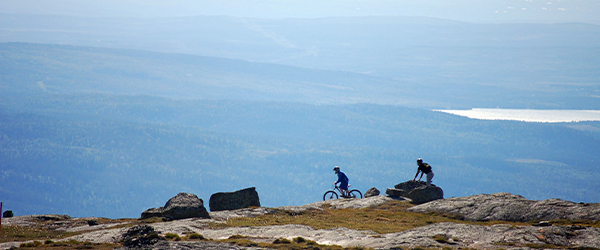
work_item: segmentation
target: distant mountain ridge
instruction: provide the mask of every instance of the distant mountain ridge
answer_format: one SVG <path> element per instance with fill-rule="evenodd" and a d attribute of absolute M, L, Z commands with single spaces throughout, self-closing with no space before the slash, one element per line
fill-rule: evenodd
<path fill-rule="evenodd" d="M 259 101 L 301 102 L 323 104 L 365 103 L 384 103 L 407 104 L 419 101 L 415 96 L 415 91 L 398 81 L 353 73 L 299 68 L 281 65 L 248 62 L 228 59 L 176 54 L 165 54 L 152 52 L 52 45 L 7 43 L 0 45 L 0 49 L 4 55 L 0 60 L 3 90 L 6 94 L 27 95 L 93 93 L 100 93 L 126 95 L 146 95 L 159 96 L 177 99 L 223 99 Z"/>
<path fill-rule="evenodd" d="M 0 42 L 22 42 L 138 50 L 206 56 L 293 66 L 300 68 L 349 72 L 384 78 L 410 92 L 402 97 L 422 96 L 430 101 L 416 104 L 412 102 L 399 104 L 430 108 L 540 108 L 599 109 L 597 99 L 600 91 L 596 83 L 600 54 L 600 25 L 573 23 L 532 24 L 528 23 L 478 24 L 431 18 L 387 16 L 304 19 L 262 19 L 219 16 L 204 16 L 169 18 L 88 18 L 60 16 L 28 16 L 0 14 L 0 21 L 5 28 L 1 30 Z M 382 94 L 399 88 L 380 87 L 381 81 L 369 77 L 367 82 L 374 82 Z M 404 98 L 392 99 L 387 96 L 385 104 L 395 104 Z M 318 95 L 318 99 L 327 99 L 327 95 Z M 360 77 L 356 75 L 346 75 L 351 78 Z M 284 69 L 285 74 L 292 73 Z"/>

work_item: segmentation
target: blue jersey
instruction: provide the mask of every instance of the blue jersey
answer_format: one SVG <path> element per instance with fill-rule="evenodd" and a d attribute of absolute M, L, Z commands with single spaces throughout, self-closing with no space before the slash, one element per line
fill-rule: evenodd
<path fill-rule="evenodd" d="M 342 188 L 346 189 L 348 187 L 348 183 L 349 179 L 348 178 L 344 173 L 340 171 L 340 172 L 337 173 L 338 179 L 336 183 L 340 183 L 340 188 Z"/>

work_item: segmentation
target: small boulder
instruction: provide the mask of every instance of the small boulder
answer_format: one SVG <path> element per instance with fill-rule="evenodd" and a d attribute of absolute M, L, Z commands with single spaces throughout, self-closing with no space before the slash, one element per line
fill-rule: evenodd
<path fill-rule="evenodd" d="M 210 211 L 216 211 L 233 210 L 251 207 L 261 207 L 260 202 L 258 194 L 254 187 L 249 188 L 233 192 L 226 192 L 216 193 L 211 196 L 209 202 Z"/>
<path fill-rule="evenodd" d="M 374 187 L 370 189 L 365 193 L 364 197 L 366 198 L 370 197 L 377 196 L 381 193 L 380 192 L 377 188 Z"/>
<path fill-rule="evenodd" d="M 187 193 L 180 193 L 173 197 L 166 203 L 164 207 L 156 208 L 151 208 L 142 213 L 141 218 L 144 219 L 155 217 L 162 217 L 168 219 L 175 219 L 198 218 L 211 218 L 203 204 L 203 200 L 198 198 L 196 195 Z"/>
<path fill-rule="evenodd" d="M 14 216 L 14 214 L 12 210 L 7 210 L 3 213 L 3 217 L 5 218 L 9 218 Z"/>

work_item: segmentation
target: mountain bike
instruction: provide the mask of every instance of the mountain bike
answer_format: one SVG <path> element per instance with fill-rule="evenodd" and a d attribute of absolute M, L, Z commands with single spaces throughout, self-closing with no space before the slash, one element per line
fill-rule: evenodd
<path fill-rule="evenodd" d="M 355 189 L 349 191 L 349 195 L 347 196 L 342 195 L 342 192 L 338 185 L 334 185 L 333 190 L 330 190 L 326 192 L 323 196 L 323 201 L 327 200 L 338 199 L 339 197 L 340 196 L 344 198 L 363 198 L 362 194 L 359 190 Z M 350 185 L 347 186 L 350 187 Z"/>

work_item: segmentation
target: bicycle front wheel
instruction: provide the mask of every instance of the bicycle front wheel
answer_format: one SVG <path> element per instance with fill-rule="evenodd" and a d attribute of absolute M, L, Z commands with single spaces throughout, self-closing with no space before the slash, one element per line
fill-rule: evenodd
<path fill-rule="evenodd" d="M 328 191 L 324 194 L 323 199 L 324 201 L 329 200 L 338 199 L 338 194 L 336 192 L 332 191 Z"/>
<path fill-rule="evenodd" d="M 349 194 L 350 197 L 353 198 L 363 198 L 362 194 L 359 190 L 355 189 L 353 190 L 351 190 Z"/>

